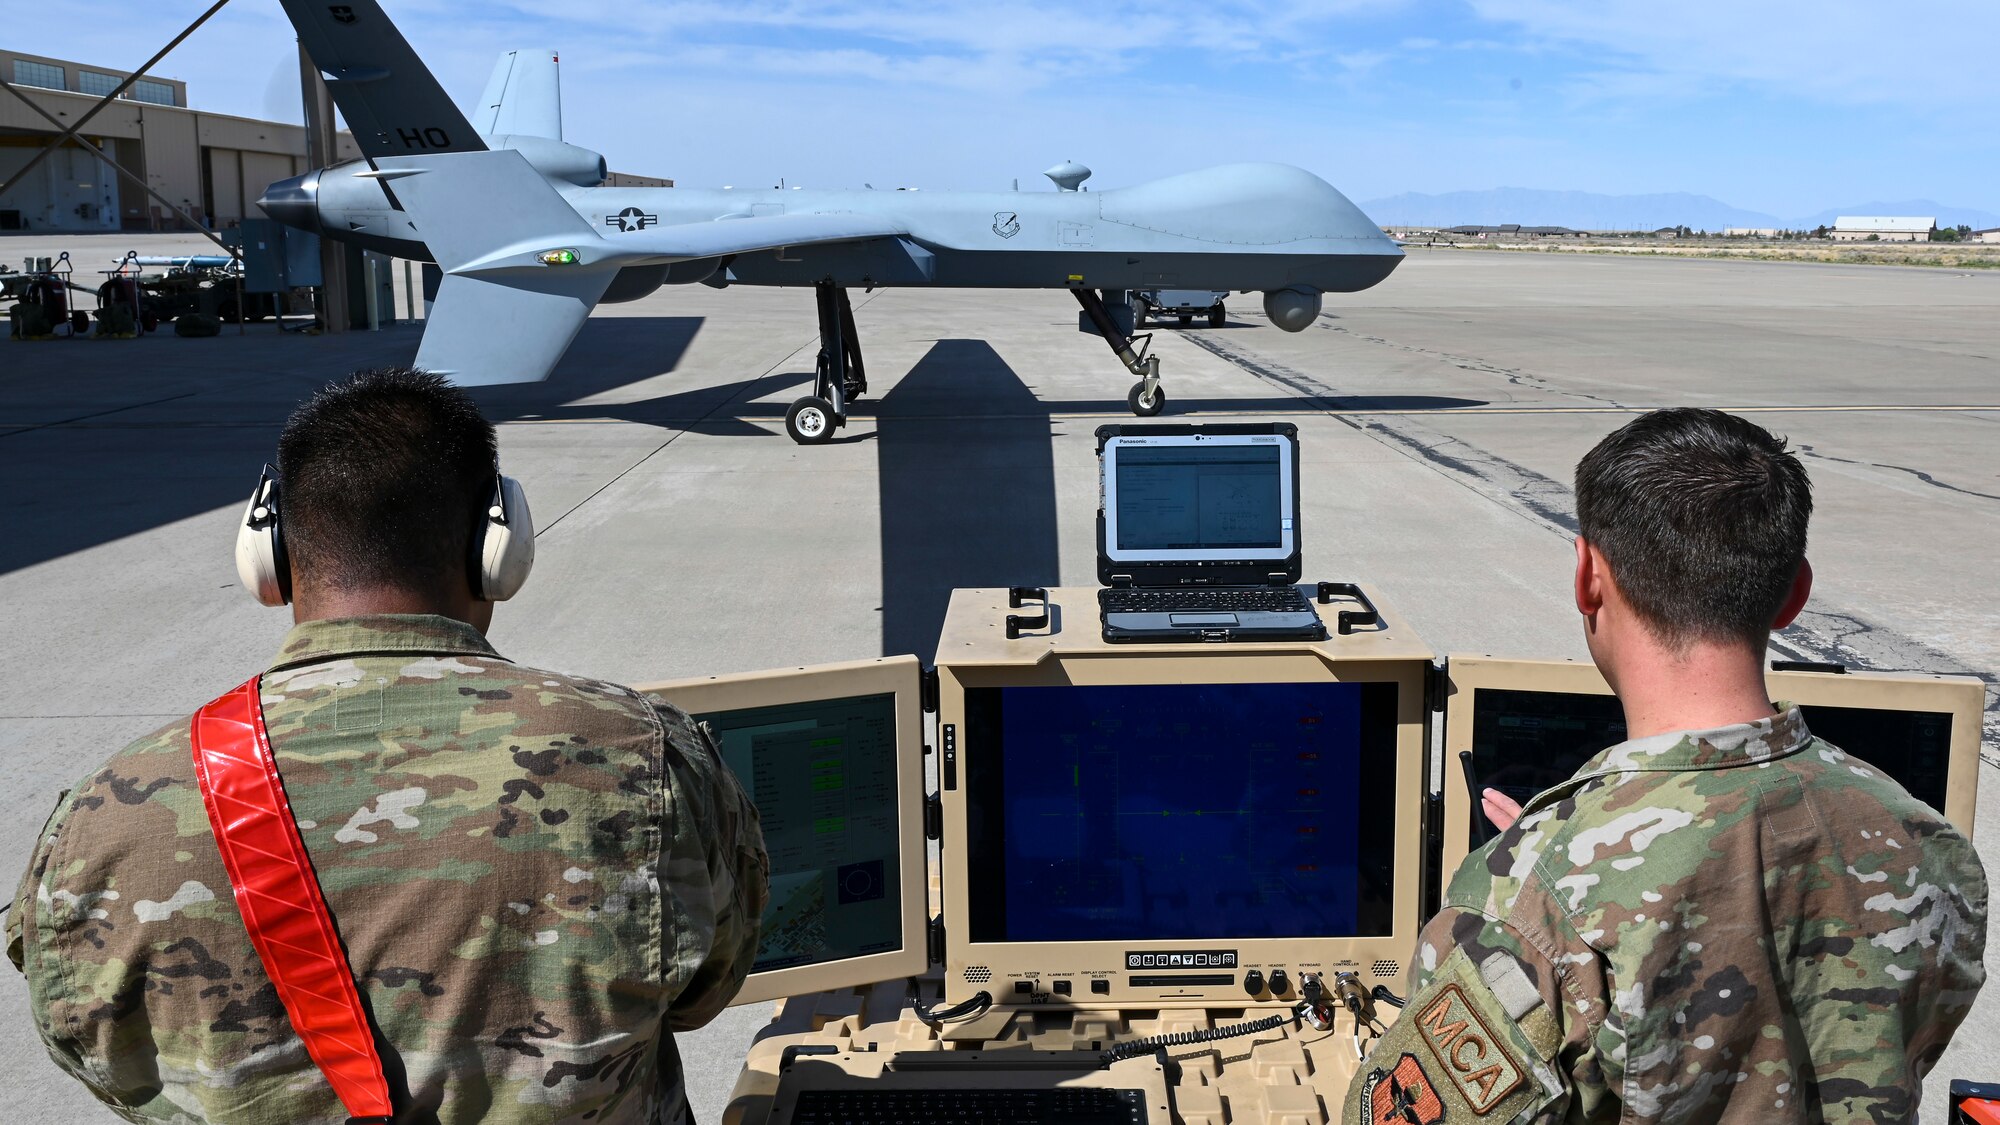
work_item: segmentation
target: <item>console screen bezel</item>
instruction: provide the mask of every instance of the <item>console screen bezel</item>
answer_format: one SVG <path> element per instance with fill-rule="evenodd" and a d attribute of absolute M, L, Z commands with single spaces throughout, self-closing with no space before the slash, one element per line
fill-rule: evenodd
<path fill-rule="evenodd" d="M 923 720 L 919 661 L 913 655 L 882 659 L 638 685 L 640 690 L 658 694 L 695 717 L 721 712 L 893 694 L 896 752 L 896 831 L 900 860 L 894 880 L 900 897 L 898 949 L 750 973 L 730 1005 L 735 1006 L 919 975 L 928 966 L 927 917 L 930 910 L 924 829 Z"/>
<path fill-rule="evenodd" d="M 1363 981 L 1405 989 L 1420 922 L 1428 768 L 1427 657 L 1338 657 L 1305 646 L 1295 650 L 1053 653 L 1033 665 L 940 664 L 939 758 L 944 838 L 940 874 L 944 907 L 945 997 L 954 1003 L 986 992 L 996 1008 L 1057 1004 L 1085 1008 L 1172 1008 L 1289 1005 L 1298 995 L 1247 994 L 1240 978 L 1246 969 L 1284 968 L 1291 980 L 1301 973 L 1359 972 Z M 1228 973 L 1192 973 L 1162 985 L 1157 974 L 1126 971 L 1127 955 L 1142 951 L 1143 942 L 1102 940 L 1039 942 L 974 941 L 969 924 L 972 899 L 990 883 L 991 873 L 974 865 L 968 839 L 968 784 L 976 756 L 997 750 L 966 739 L 966 690 L 988 687 L 1145 684 L 1251 684 L 1295 681 L 1378 682 L 1395 685 L 1394 781 L 1387 791 L 1362 795 L 1363 810 L 1392 806 L 1400 811 L 1389 831 L 1395 837 L 1391 926 L 1382 936 L 1229 938 L 1168 945 L 1226 948 L 1236 961 Z M 1067 980 L 1067 994 L 1053 987 Z"/>
<path fill-rule="evenodd" d="M 1766 673 L 1771 698 L 1798 704 L 1809 711 L 1816 707 L 1927 712 L 1950 715 L 1951 725 L 1946 805 L 1939 811 L 1970 839 L 1975 818 L 1984 685 L 1971 677 L 1907 673 L 1846 672 L 1841 674 L 1787 670 Z M 1612 691 L 1592 663 L 1579 661 L 1509 659 L 1453 654 L 1447 663 L 1451 685 L 1444 739 L 1440 872 L 1447 883 L 1469 852 L 1479 844 L 1471 834 L 1472 802 L 1458 755 L 1473 750 L 1481 692 L 1510 691 L 1610 697 Z M 1843 746 L 1865 762 L 1867 750 Z"/>

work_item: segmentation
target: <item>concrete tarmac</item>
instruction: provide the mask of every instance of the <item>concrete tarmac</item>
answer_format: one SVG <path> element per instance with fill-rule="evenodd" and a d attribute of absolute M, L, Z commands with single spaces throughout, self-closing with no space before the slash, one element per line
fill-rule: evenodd
<path fill-rule="evenodd" d="M 1641 409 L 1682 403 L 1740 410 L 1794 441 L 1816 482 L 1814 604 L 1773 653 L 1871 668 L 1979 674 L 2000 668 L 2000 610 L 1991 579 L 2000 530 L 2000 276 L 1939 270 L 1418 251 L 1375 291 L 1329 299 L 1326 316 L 1302 334 L 1281 333 L 1240 297 L 1225 328 L 1156 329 L 1171 418 L 1285 418 L 1301 426 L 1306 578 L 1373 581 L 1438 653 L 1585 657 L 1569 590 L 1572 466 L 1589 445 Z M 494 643 L 518 661 L 626 682 L 912 652 L 930 659 L 948 590 L 967 585 L 1090 583 L 1094 572 L 1095 426 L 1125 419 L 1126 376 L 1061 293 L 894 290 L 854 295 L 872 390 L 833 445 L 799 448 L 782 434 L 784 408 L 807 387 L 817 343 L 808 292 L 683 286 L 597 313 L 548 384 L 478 392 L 500 429 L 504 466 L 526 483 L 540 529 L 536 576 L 495 618 Z M 268 660 L 289 620 L 238 590 L 229 551 L 235 519 L 289 409 L 314 386 L 349 369 L 410 360 L 417 328 L 306 339 L 264 326 L 243 337 L 0 344 L 0 589 L 1 777 L 0 870 L 18 872 L 57 793 L 131 738 L 178 717 Z M 110 1119 L 42 1055 L 16 973 L 0 968 L 0 1096 L 56 1121 Z M 699 1119 L 717 1122 L 746 1044 L 767 1010 L 737 1009 L 680 1043 Z M 2000 1078 L 2000 999 L 1984 997 L 1929 1082 L 1926 1107 L 1941 1121 L 1946 1077 Z M 2000 779 L 1982 766 L 1979 835 L 1989 867 L 2000 861 Z M 128 236 L 65 240 L 109 260 Z M 1985 756 L 1993 761 L 2000 711 L 1988 705 Z"/>

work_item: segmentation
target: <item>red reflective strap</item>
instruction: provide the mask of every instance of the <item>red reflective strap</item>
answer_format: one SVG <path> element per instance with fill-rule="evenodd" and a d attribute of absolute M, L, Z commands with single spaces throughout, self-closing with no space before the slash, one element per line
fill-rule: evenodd
<path fill-rule="evenodd" d="M 1965 1119 L 1978 1125 L 2000 1125 L 2000 1101 L 1981 1098 L 1969 1098 L 1957 1104 L 1957 1110 Z"/>
<path fill-rule="evenodd" d="M 348 965 L 278 776 L 262 714 L 258 676 L 197 711 L 191 729 L 195 770 L 208 816 L 249 937 L 299 1037 L 351 1117 L 386 1117 L 393 1113 L 383 1069 Z"/>

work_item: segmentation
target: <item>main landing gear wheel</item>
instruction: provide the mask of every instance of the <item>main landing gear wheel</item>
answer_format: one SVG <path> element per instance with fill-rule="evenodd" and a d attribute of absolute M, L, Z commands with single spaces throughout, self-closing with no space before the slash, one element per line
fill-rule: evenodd
<path fill-rule="evenodd" d="M 1178 314 L 1177 319 L 1179 326 L 1185 328 L 1191 326 L 1194 318 L 1192 314 Z"/>
<path fill-rule="evenodd" d="M 1226 326 L 1227 320 L 1226 313 L 1222 305 L 1218 304 L 1209 312 L 1209 326 L 1213 328 L 1221 328 Z"/>
<path fill-rule="evenodd" d="M 1146 384 L 1143 380 L 1132 385 L 1127 397 L 1128 405 L 1134 415 L 1141 417 L 1151 417 L 1159 415 L 1164 409 L 1166 397 L 1163 389 L 1156 386 L 1148 397 L 1146 393 Z"/>
<path fill-rule="evenodd" d="M 786 414 L 785 424 L 788 435 L 800 445 L 821 444 L 829 441 L 837 424 L 832 403 L 814 395 L 795 400 Z"/>

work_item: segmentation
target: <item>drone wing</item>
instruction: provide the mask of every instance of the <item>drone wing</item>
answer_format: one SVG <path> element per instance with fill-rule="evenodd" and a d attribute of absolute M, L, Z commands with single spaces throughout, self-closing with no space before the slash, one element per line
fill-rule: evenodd
<path fill-rule="evenodd" d="M 774 215 L 679 224 L 601 235 L 515 150 L 382 159 L 370 174 L 390 181 L 444 275 L 416 363 L 465 384 L 524 382 L 545 379 L 620 269 L 780 248 L 905 235 L 908 228 L 892 218 L 843 212 Z"/>

